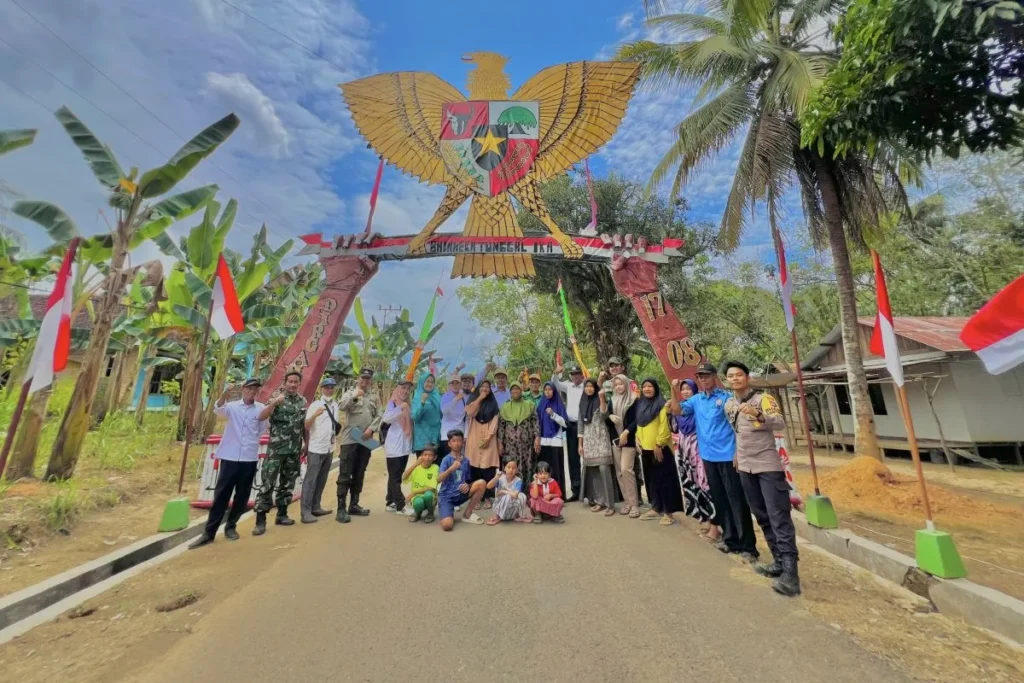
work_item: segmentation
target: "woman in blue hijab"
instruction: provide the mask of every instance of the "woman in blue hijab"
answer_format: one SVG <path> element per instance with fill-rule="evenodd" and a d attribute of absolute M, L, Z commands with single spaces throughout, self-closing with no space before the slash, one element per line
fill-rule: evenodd
<path fill-rule="evenodd" d="M 417 458 L 428 444 L 433 444 L 436 448 L 440 443 L 441 411 L 440 403 L 442 399 L 436 387 L 436 379 L 434 375 L 426 374 L 417 385 L 412 401 L 411 414 L 413 425 L 413 450 Z"/>
<path fill-rule="evenodd" d="M 696 433 L 695 414 L 674 416 L 679 437 L 676 459 L 684 501 L 684 510 L 685 514 L 698 520 L 703 527 L 701 534 L 715 540 L 721 535 L 714 523 L 715 509 L 710 494 L 702 461 L 699 455 Z M 673 384 L 674 399 L 680 403 L 696 395 L 698 390 L 695 382 L 689 378 Z"/>
<path fill-rule="evenodd" d="M 563 440 L 563 433 L 567 423 L 567 414 L 560 395 L 555 385 L 548 381 L 544 386 L 536 408 L 540 429 L 540 440 L 541 444 L 539 460 L 549 462 L 552 478 L 556 480 L 564 495 L 568 495 L 565 486 Z"/>

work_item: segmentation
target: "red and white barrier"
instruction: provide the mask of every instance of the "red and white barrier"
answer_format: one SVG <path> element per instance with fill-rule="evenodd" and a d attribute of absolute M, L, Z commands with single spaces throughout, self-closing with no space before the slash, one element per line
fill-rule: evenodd
<path fill-rule="evenodd" d="M 220 460 L 216 457 L 216 450 L 221 441 L 221 434 L 212 434 L 207 438 L 200 479 L 200 485 L 197 499 L 191 502 L 191 506 L 197 508 L 209 508 L 212 504 L 219 471 Z M 261 479 L 263 465 L 267 456 L 266 452 L 270 437 L 266 434 L 261 437 L 258 457 L 257 472 L 247 506 L 253 508 L 256 494 L 261 484 Z M 300 496 L 302 483 L 306 470 L 306 459 L 304 455 L 301 459 L 300 473 L 295 485 L 292 501 L 298 500 Z"/>

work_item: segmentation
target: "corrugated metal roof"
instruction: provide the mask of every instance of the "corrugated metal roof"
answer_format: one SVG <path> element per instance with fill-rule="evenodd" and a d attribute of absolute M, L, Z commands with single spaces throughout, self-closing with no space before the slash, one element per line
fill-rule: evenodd
<path fill-rule="evenodd" d="M 959 338 L 959 334 L 968 321 L 968 317 L 921 317 L 899 316 L 894 318 L 894 328 L 897 335 L 907 338 L 919 343 L 944 352 L 957 352 L 970 350 Z M 873 329 L 875 322 L 875 318 L 859 318 L 859 323 Z"/>

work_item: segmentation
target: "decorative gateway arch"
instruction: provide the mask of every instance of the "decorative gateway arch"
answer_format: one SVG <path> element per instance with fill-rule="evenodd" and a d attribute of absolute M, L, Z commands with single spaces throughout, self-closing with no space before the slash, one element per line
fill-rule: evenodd
<path fill-rule="evenodd" d="M 541 197 L 539 183 L 564 173 L 609 141 L 622 121 L 639 76 L 639 64 L 622 62 L 576 62 L 545 68 L 509 96 L 510 82 L 504 71 L 505 57 L 480 51 L 462 59 L 475 65 L 468 78 L 469 97 L 431 73 L 407 72 L 381 74 L 343 84 L 340 88 L 357 128 L 383 160 L 426 183 L 446 185 L 445 195 L 431 219 L 417 235 L 387 237 L 367 232 L 326 240 L 319 234 L 302 236 L 306 246 L 300 254 L 317 254 L 325 270 L 326 286 L 297 336 L 279 360 L 261 394 L 263 400 L 282 383 L 286 372 L 303 373 L 302 393 L 311 400 L 355 297 L 385 261 L 454 256 L 453 278 L 470 277 L 534 278 L 534 259 L 581 259 L 610 267 L 616 290 L 630 299 L 669 378 L 690 378 L 701 359 L 684 326 L 657 287 L 657 266 L 679 256 L 682 239 L 653 244 L 627 236 L 569 235 L 555 223 Z M 512 197 L 544 224 L 548 236 L 525 236 L 517 223 Z M 462 234 L 435 234 L 439 226 L 468 200 L 471 206 Z"/>

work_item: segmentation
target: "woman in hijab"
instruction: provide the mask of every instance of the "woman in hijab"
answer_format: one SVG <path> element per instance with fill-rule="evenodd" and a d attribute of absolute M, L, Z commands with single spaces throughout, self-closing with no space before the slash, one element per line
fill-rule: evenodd
<path fill-rule="evenodd" d="M 503 464 L 514 459 L 517 463 L 517 471 L 525 486 L 529 486 L 533 479 L 535 458 L 540 449 L 539 423 L 537 414 L 532 403 L 526 400 L 523 395 L 522 385 L 518 382 L 513 382 L 509 388 L 510 397 L 500 409 L 497 437 L 499 456 Z"/>
<path fill-rule="evenodd" d="M 679 447 L 676 456 L 680 482 L 684 498 L 684 511 L 686 515 L 694 518 L 707 527 L 700 533 L 716 540 L 720 534 L 714 525 L 715 509 L 711 498 L 703 465 L 699 455 L 696 433 L 695 415 L 675 415 L 676 428 L 679 434 Z M 697 394 L 697 384 L 689 378 L 678 382 L 673 382 L 674 395 L 672 400 L 682 402 Z"/>
<path fill-rule="evenodd" d="M 470 464 L 471 484 L 479 479 L 489 483 L 495 477 L 499 463 L 499 453 L 496 435 L 499 421 L 499 405 L 491 390 L 490 380 L 483 380 L 471 395 L 466 406 L 467 425 L 466 444 L 466 456 Z M 484 509 L 491 509 L 493 505 L 494 490 L 490 489 L 485 495 Z"/>
<path fill-rule="evenodd" d="M 646 520 L 661 519 L 660 524 L 666 526 L 674 524 L 673 513 L 683 511 L 682 499 L 675 459 L 670 451 L 672 441 L 666 401 L 660 394 L 660 387 L 655 379 L 647 378 L 641 384 L 641 395 L 636 403 L 636 445 L 641 451 L 652 509 L 640 518 Z"/>
<path fill-rule="evenodd" d="M 636 448 L 635 438 L 636 424 L 636 397 L 631 388 L 632 381 L 625 375 L 616 375 L 612 381 L 613 391 L 611 403 L 611 412 L 608 418 L 614 433 L 612 444 L 613 454 L 619 486 L 625 501 L 619 514 L 628 514 L 632 519 L 640 518 L 638 491 L 635 472 Z"/>
<path fill-rule="evenodd" d="M 567 424 L 567 415 L 559 393 L 552 383 L 548 382 L 544 385 L 540 398 L 537 403 L 536 414 L 538 418 L 541 444 L 539 459 L 550 464 L 551 476 L 558 484 L 561 491 L 565 491 L 564 469 L 563 432 Z"/>
<path fill-rule="evenodd" d="M 421 455 L 424 448 L 429 444 L 437 446 L 440 442 L 441 418 L 441 398 L 436 386 L 436 377 L 432 374 L 428 374 L 421 379 L 413 396 L 411 408 L 411 416 L 413 424 L 413 452 L 417 457 Z"/>
<path fill-rule="evenodd" d="M 401 488 L 402 477 L 412 448 L 413 436 L 413 425 L 411 416 L 410 401 L 412 390 L 412 382 L 403 381 L 394 389 L 381 421 L 390 425 L 384 444 L 388 476 L 386 502 L 388 510 L 403 513 L 406 501 Z"/>
<path fill-rule="evenodd" d="M 585 497 L 589 499 L 592 513 L 604 511 L 605 516 L 613 516 L 615 512 L 614 506 L 619 500 L 615 484 L 613 451 L 605 423 L 609 410 L 605 396 L 594 379 L 590 378 L 585 380 L 580 403 L 578 420 L 580 425 L 581 435 L 579 450 L 582 461 L 583 469 L 581 498 Z"/>

